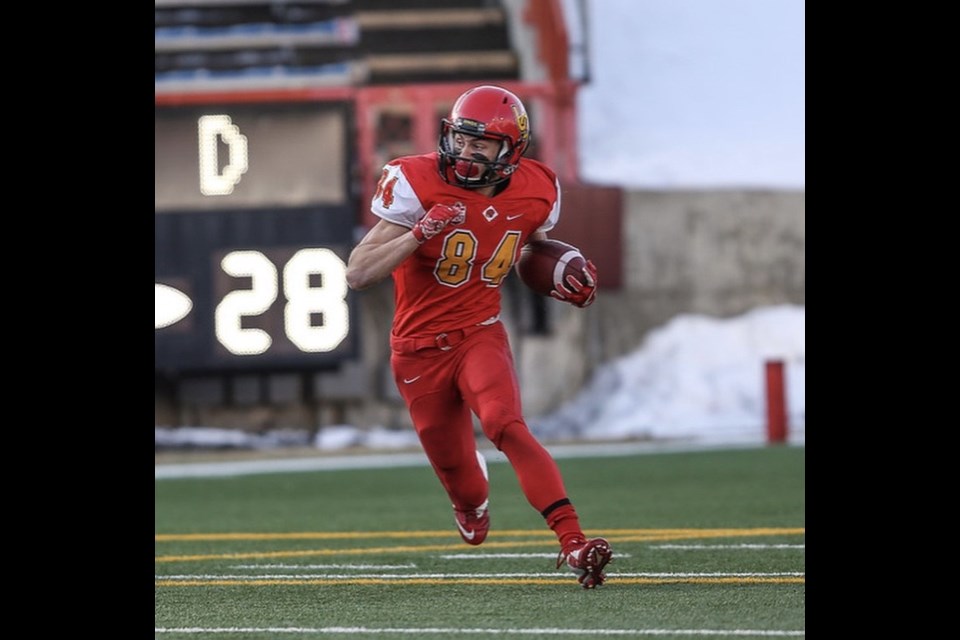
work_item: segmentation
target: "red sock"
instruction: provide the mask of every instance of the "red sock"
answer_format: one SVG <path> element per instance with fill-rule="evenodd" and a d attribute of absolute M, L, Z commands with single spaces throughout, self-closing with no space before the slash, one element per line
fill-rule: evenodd
<path fill-rule="evenodd" d="M 574 507 L 566 498 L 560 505 L 549 511 L 545 517 L 547 524 L 555 533 L 560 543 L 562 552 L 566 554 L 575 546 L 586 540 L 579 523 L 579 519 Z"/>

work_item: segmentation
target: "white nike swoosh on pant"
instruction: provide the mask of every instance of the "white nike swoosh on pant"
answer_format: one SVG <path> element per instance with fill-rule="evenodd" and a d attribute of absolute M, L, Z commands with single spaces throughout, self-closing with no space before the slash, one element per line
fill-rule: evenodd
<path fill-rule="evenodd" d="M 471 530 L 470 532 L 467 532 L 458 521 L 454 521 L 464 538 L 468 540 L 472 540 L 475 536 L 475 531 Z"/>
<path fill-rule="evenodd" d="M 405 384 L 409 384 L 418 380 L 421 376 L 422 378 L 422 374 L 410 379 L 408 379 L 404 378 L 403 381 Z"/>

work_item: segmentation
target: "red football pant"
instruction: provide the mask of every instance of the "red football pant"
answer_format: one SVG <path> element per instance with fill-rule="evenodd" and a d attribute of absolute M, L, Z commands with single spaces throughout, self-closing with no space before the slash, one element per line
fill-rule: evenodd
<path fill-rule="evenodd" d="M 488 497 L 489 487 L 476 458 L 476 445 L 472 414 L 478 417 L 483 433 L 510 461 L 525 496 L 532 507 L 542 514 L 563 545 L 573 538 L 582 537 L 576 512 L 569 502 L 558 466 L 549 453 L 531 434 L 522 416 L 520 393 L 508 336 L 502 324 L 497 322 L 474 333 L 448 351 L 435 348 L 422 349 L 412 353 L 392 353 L 391 363 L 398 388 L 406 403 L 423 449 L 455 508 L 465 510 L 479 507 Z"/>

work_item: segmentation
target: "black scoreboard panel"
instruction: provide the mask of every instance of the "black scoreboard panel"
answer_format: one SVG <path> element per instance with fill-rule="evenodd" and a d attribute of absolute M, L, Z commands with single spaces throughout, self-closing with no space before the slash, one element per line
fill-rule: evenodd
<path fill-rule="evenodd" d="M 189 373 L 330 368 L 358 352 L 356 306 L 345 282 L 345 262 L 352 246 L 357 207 L 349 188 L 350 146 L 347 108 L 327 103 L 231 104 L 156 108 L 155 277 L 155 368 L 159 373 Z"/>

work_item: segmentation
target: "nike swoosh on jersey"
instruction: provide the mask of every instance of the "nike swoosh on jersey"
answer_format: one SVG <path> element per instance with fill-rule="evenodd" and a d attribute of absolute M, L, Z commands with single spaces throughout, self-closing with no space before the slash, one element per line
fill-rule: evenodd
<path fill-rule="evenodd" d="M 506 220 L 508 220 L 509 221 L 523 216 L 525 214 L 519 214 L 511 216 L 506 216 Z"/>
<path fill-rule="evenodd" d="M 422 374 L 415 377 L 408 379 L 404 378 L 403 381 L 405 384 L 409 384 L 414 382 L 423 376 L 422 375 Z"/>
<path fill-rule="evenodd" d="M 459 521 L 455 521 L 457 526 L 464 538 L 468 540 L 472 540 L 475 536 L 475 530 L 468 531 L 463 528 Z"/>

